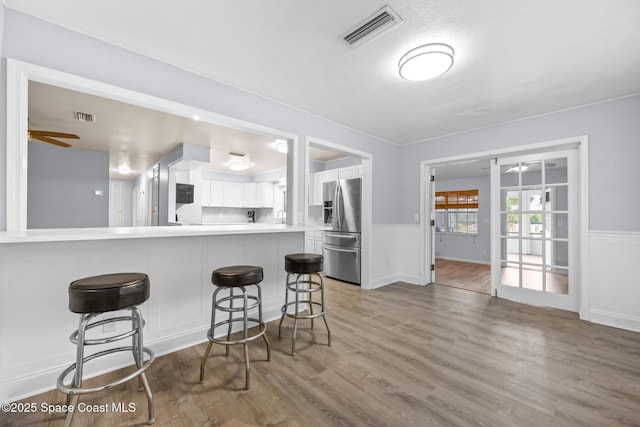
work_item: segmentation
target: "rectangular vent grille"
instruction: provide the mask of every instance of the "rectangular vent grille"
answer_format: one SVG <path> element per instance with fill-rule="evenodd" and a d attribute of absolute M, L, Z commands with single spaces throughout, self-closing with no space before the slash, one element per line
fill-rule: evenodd
<path fill-rule="evenodd" d="M 402 21 L 398 15 L 387 6 L 378 11 L 368 18 L 356 28 L 348 32 L 343 38 L 350 46 L 355 47 L 361 45 L 388 30 Z"/>
<path fill-rule="evenodd" d="M 95 123 L 96 119 L 95 115 L 94 114 L 79 112 L 75 112 L 74 115 L 76 119 L 76 120 L 80 121 L 85 122 Z"/>

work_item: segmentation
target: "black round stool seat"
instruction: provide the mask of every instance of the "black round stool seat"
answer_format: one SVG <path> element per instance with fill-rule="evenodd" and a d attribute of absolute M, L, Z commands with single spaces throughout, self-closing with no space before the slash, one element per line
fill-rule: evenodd
<path fill-rule="evenodd" d="M 83 278 L 72 282 L 69 287 L 69 310 L 75 313 L 99 313 L 117 310 L 141 304 L 149 298 L 150 292 L 149 277 L 143 273 L 114 273 Z"/>
<path fill-rule="evenodd" d="M 260 283 L 263 279 L 263 268 L 256 266 L 240 265 L 238 266 L 230 266 L 219 268 L 213 271 L 211 280 L 214 285 L 221 287 L 237 287 L 251 285 Z"/>
<path fill-rule="evenodd" d="M 296 254 L 290 254 L 285 256 L 285 270 L 287 273 L 302 274 L 317 273 L 323 271 L 323 256 L 318 254 L 306 253 L 298 253 Z"/>

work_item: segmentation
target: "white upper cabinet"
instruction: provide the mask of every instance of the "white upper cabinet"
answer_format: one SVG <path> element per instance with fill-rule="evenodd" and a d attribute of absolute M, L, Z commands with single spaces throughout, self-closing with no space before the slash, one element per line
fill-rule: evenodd
<path fill-rule="evenodd" d="M 269 182 L 247 183 L 202 179 L 200 186 L 200 204 L 204 207 L 256 208 L 273 208 L 274 202 L 274 184 Z"/>
<path fill-rule="evenodd" d="M 206 179 L 201 179 L 200 201 L 200 205 L 208 207 L 219 207 L 223 206 L 223 181 L 218 181 Z"/>
<path fill-rule="evenodd" d="M 323 182 L 337 181 L 339 178 L 338 169 L 332 169 L 323 171 L 324 173 L 324 178 Z"/>
<path fill-rule="evenodd" d="M 319 171 L 314 174 L 314 184 L 312 196 L 312 205 L 323 205 L 323 185 L 325 182 L 336 181 L 338 180 L 338 169 L 330 169 L 332 170 Z"/>
<path fill-rule="evenodd" d="M 248 208 L 257 207 L 257 198 L 256 189 L 257 185 L 253 182 L 243 183 L 243 206 Z"/>
<path fill-rule="evenodd" d="M 348 167 L 339 168 L 338 171 L 338 180 L 354 178 L 355 176 L 355 166 L 350 166 Z"/>
<path fill-rule="evenodd" d="M 222 181 L 212 180 L 211 183 L 211 202 L 210 206 L 219 207 L 223 206 L 224 200 L 224 184 Z"/>
<path fill-rule="evenodd" d="M 200 198 L 200 204 L 203 206 L 211 206 L 211 180 L 206 179 L 202 179 L 201 181 Z"/>
<path fill-rule="evenodd" d="M 223 207 L 244 207 L 243 183 L 237 182 L 223 181 Z"/>
<path fill-rule="evenodd" d="M 274 208 L 274 184 L 269 182 L 258 182 L 256 186 L 256 194 L 255 207 L 259 207 Z"/>

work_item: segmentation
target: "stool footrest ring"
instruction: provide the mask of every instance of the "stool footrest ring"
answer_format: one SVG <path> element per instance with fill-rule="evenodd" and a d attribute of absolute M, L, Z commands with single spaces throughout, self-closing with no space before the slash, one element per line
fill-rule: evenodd
<path fill-rule="evenodd" d="M 87 388 L 80 387 L 76 388 L 67 386 L 64 383 L 64 379 L 72 372 L 76 369 L 76 363 L 74 363 L 64 370 L 57 380 L 57 389 L 64 393 L 77 395 L 93 393 L 103 391 L 114 386 L 124 383 L 144 373 L 151 364 L 155 358 L 153 351 L 147 347 L 142 347 L 143 351 L 149 356 L 149 359 L 143 362 L 143 366 L 140 367 L 135 371 L 124 377 L 107 384 L 95 387 Z M 118 352 L 133 351 L 133 346 L 125 346 L 104 350 L 86 357 L 83 360 L 83 364 L 99 357 Z"/>
<path fill-rule="evenodd" d="M 313 319 L 324 316 L 327 312 L 327 307 L 323 306 L 321 302 L 309 301 L 300 301 L 297 303 L 301 305 L 308 304 L 312 304 L 318 306 L 322 308 L 321 312 L 310 314 L 312 313 L 302 315 L 297 313 L 288 313 L 287 308 L 290 306 L 295 306 L 296 302 L 294 300 L 293 302 L 289 302 L 282 307 L 281 311 L 283 315 L 289 318 L 300 319 Z"/>
<path fill-rule="evenodd" d="M 207 338 L 212 342 L 217 344 L 226 345 L 231 345 L 240 344 L 251 341 L 255 339 L 263 336 L 266 332 L 266 323 L 260 323 L 258 319 L 253 318 L 249 318 L 246 320 L 251 321 L 256 323 L 253 327 L 258 326 L 260 329 L 260 331 L 246 338 L 242 338 L 238 340 L 231 341 L 215 338 L 210 328 L 207 333 Z M 227 325 L 232 322 L 242 322 L 245 320 L 242 318 L 236 318 L 238 319 L 226 320 L 217 323 L 214 328 L 217 328 L 221 326 Z M 238 333 L 243 331 L 237 331 Z"/>

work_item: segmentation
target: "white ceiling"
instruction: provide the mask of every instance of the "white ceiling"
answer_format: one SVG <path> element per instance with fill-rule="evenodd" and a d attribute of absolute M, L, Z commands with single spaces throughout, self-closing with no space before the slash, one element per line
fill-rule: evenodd
<path fill-rule="evenodd" d="M 29 112 L 29 128 L 33 130 L 43 130 L 78 134 L 79 140 L 56 138 L 71 144 L 74 148 L 106 152 L 110 152 L 110 176 L 114 179 L 133 178 L 183 143 L 210 147 L 210 163 L 206 168 L 213 171 L 230 173 L 225 164 L 230 153 L 244 154 L 250 158 L 253 167 L 237 174 L 256 174 L 287 167 L 286 155 L 275 150 L 276 140 L 282 137 L 261 132 L 249 132 L 203 122 L 67 89 L 30 81 L 28 106 Z M 326 161 L 344 157 L 344 154 L 311 147 L 309 155 L 312 160 Z M 96 119 L 95 123 L 83 122 L 75 119 L 75 112 L 92 114 Z M 120 175 L 116 170 L 125 163 L 133 170 L 130 176 Z"/>
<path fill-rule="evenodd" d="M 172 115 L 166 113 L 45 84 L 29 81 L 29 128 L 33 130 L 59 131 L 78 135 L 80 140 L 57 139 L 72 144 L 74 148 L 110 152 L 110 174 L 112 178 L 127 178 L 119 175 L 115 172 L 124 161 L 132 170 L 132 176 L 136 176 L 183 143 L 211 147 L 209 170 L 229 172 L 225 165 L 231 152 L 250 156 L 253 166 L 246 173 L 255 174 L 286 167 L 286 155 L 275 150 L 277 135 L 271 135 L 242 131 Z M 90 113 L 96 117 L 95 123 L 81 122 L 74 118 L 74 112 Z"/>
<path fill-rule="evenodd" d="M 6 6 L 131 50 L 290 105 L 400 145 L 633 94 L 640 93 L 640 2 L 636 0 L 486 0 L 482 1 L 366 0 L 271 0 L 216 1 L 194 0 L 187 3 L 170 0 L 95 0 L 90 3 L 78 0 L 3 0 Z M 430 42 L 448 43 L 455 49 L 455 62 L 449 73 L 427 82 L 408 82 L 398 76 L 397 62 L 408 49 Z M 347 47 L 340 36 L 387 3 L 405 22 L 357 49 Z"/>

